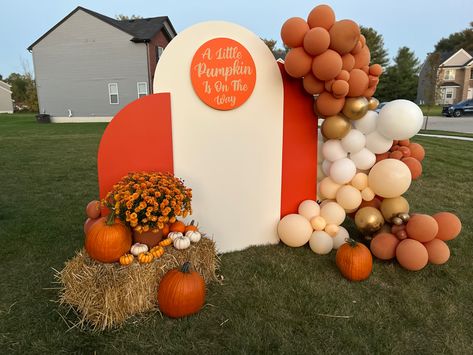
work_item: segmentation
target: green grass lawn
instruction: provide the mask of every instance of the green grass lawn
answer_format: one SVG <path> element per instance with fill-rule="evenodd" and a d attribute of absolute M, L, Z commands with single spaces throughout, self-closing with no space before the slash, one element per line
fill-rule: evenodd
<path fill-rule="evenodd" d="M 87 202 L 97 197 L 96 151 L 105 124 L 36 124 L 32 116 L 0 116 L 0 266 L 0 345 L 3 353 L 157 353 L 270 353 L 416 353 L 420 354 L 441 353 L 467 354 L 473 350 L 473 251 L 471 173 L 473 169 L 473 142 L 419 137 L 414 140 L 425 146 L 424 174 L 420 180 L 413 183 L 407 195 L 412 211 L 431 213 L 447 210 L 457 213 L 463 222 L 463 231 L 457 239 L 450 242 L 451 258 L 444 266 L 428 266 L 420 272 L 408 272 L 394 262 L 374 262 L 373 273 L 369 279 L 361 283 L 349 282 L 342 278 L 335 265 L 335 253 L 320 257 L 306 247 L 294 249 L 281 245 L 250 248 L 244 251 L 224 254 L 220 271 L 224 278 L 223 285 L 211 284 L 208 290 L 207 304 L 199 314 L 185 319 L 172 320 L 155 313 L 131 319 L 125 326 L 117 330 L 95 333 L 68 328 L 58 312 L 53 274 L 83 245 L 82 224 L 85 218 L 84 209 Z M 353 233 L 352 224 L 346 223 Z"/>
<path fill-rule="evenodd" d="M 423 105 L 418 106 L 422 109 L 424 116 L 442 116 L 442 108 L 444 108 L 440 105 L 431 106 Z"/>

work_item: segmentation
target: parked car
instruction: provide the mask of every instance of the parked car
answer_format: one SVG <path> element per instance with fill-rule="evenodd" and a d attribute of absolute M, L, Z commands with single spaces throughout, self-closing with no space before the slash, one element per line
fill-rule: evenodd
<path fill-rule="evenodd" d="M 388 102 L 382 102 L 382 104 L 381 102 L 375 110 L 376 113 L 379 113 L 380 111 Z"/>
<path fill-rule="evenodd" d="M 473 114 L 473 99 L 467 99 L 456 104 L 444 107 L 443 107 L 442 111 L 442 115 L 449 117 L 460 117 L 463 115 Z"/>

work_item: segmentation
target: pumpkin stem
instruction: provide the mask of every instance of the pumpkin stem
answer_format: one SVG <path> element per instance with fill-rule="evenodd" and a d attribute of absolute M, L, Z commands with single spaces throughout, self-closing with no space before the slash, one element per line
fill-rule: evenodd
<path fill-rule="evenodd" d="M 182 266 L 180 271 L 184 273 L 189 273 L 190 271 L 191 263 L 189 262 L 185 262 Z"/>
<path fill-rule="evenodd" d="M 351 238 L 347 238 L 345 239 L 348 245 L 349 244 L 352 248 L 353 246 L 353 248 L 357 246 L 358 242 L 355 240 Z"/>
<path fill-rule="evenodd" d="M 106 222 L 106 225 L 110 226 L 114 224 L 115 224 L 115 212 L 113 209 L 111 213 L 110 213 Z"/>

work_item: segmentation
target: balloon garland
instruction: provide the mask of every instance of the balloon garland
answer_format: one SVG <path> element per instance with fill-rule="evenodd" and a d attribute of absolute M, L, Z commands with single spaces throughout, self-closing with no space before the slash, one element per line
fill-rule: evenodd
<path fill-rule="evenodd" d="M 354 218 L 356 227 L 365 237 L 374 256 L 382 260 L 397 259 L 401 266 L 414 271 L 422 269 L 427 263 L 442 264 L 448 260 L 450 253 L 445 241 L 453 239 L 461 232 L 461 221 L 452 213 L 442 212 L 432 216 L 421 214 L 409 215 L 409 202 L 402 196 L 422 173 L 422 161 L 425 155 L 424 147 L 417 143 L 411 143 L 410 139 L 420 131 L 423 121 L 423 114 L 420 108 L 411 101 L 400 99 L 389 102 L 378 113 L 374 111 L 380 102 L 373 97 L 383 69 L 377 64 L 370 65 L 370 51 L 358 25 L 352 20 L 336 20 L 333 10 L 327 5 L 318 5 L 309 14 L 307 20 L 297 17 L 290 18 L 282 25 L 281 34 L 283 42 L 290 48 L 285 61 L 285 70 L 290 76 L 301 79 L 305 91 L 314 97 L 314 112 L 325 119 L 320 130 L 325 141 L 319 140 L 318 197 L 321 203 L 309 200 L 302 201 L 296 214 L 291 214 L 282 218 L 278 225 L 278 233 L 282 242 L 291 247 L 299 247 L 309 243 L 310 248 L 317 254 L 328 254 L 333 249 L 337 249 L 349 238 L 348 231 L 341 226 L 347 215 Z"/>

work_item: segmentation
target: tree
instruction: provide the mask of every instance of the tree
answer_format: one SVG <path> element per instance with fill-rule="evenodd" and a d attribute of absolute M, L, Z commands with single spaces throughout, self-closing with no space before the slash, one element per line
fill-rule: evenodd
<path fill-rule="evenodd" d="M 384 47 L 384 41 L 382 35 L 377 32 L 377 31 L 370 27 L 366 27 L 360 26 L 361 33 L 365 36 L 367 44 L 370 50 L 371 54 L 371 59 L 370 64 L 380 64 L 384 69 L 388 65 L 389 61 L 388 54 L 387 50 Z"/>
<path fill-rule="evenodd" d="M 280 48 L 277 48 L 276 45 L 277 41 L 273 39 L 260 38 L 266 44 L 273 54 L 274 58 L 276 59 L 280 59 L 278 58 L 284 59 L 289 49 L 286 45 L 284 45 L 284 49 Z"/>
<path fill-rule="evenodd" d="M 462 48 L 468 51 L 473 51 L 473 22 L 470 22 L 470 27 L 463 30 L 464 31 L 453 33 L 447 38 L 442 38 L 435 46 L 435 52 L 441 53 L 444 52 L 455 52 Z"/>
<path fill-rule="evenodd" d="M 424 102 L 427 107 L 427 111 L 429 112 L 431 107 L 435 105 L 440 95 L 438 88 L 440 80 L 439 71 L 438 71 L 440 63 L 440 55 L 437 51 L 429 54 L 422 68 L 422 70 L 419 81 L 420 80 L 424 81 L 419 85 L 423 88 L 423 92 L 418 94 L 422 94 Z"/>
<path fill-rule="evenodd" d="M 38 112 L 38 104 L 36 88 L 35 81 L 34 81 L 30 72 L 26 72 L 25 74 L 13 73 L 5 80 L 11 87 L 12 94 L 12 98 L 15 102 L 15 106 L 19 107 L 22 109 L 27 110 L 33 112 Z"/>
<path fill-rule="evenodd" d="M 3 80 L 3 77 L 0 73 L 0 80 Z"/>
<path fill-rule="evenodd" d="M 129 20 L 139 19 L 143 19 L 143 17 L 139 15 L 134 15 L 134 14 L 130 16 L 121 14 L 117 14 L 119 15 L 115 15 L 115 19 L 122 21 Z"/>

